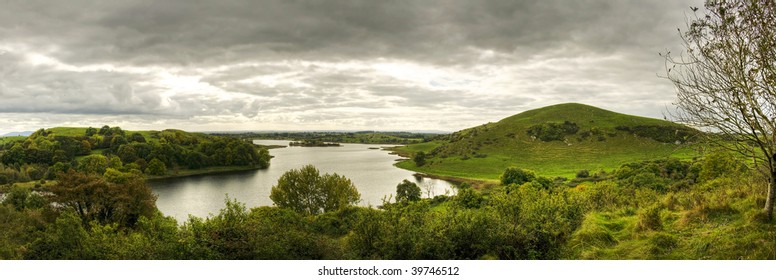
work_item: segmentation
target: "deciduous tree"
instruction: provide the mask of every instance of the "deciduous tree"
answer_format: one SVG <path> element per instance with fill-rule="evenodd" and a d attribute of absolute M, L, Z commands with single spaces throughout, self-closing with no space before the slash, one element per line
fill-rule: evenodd
<path fill-rule="evenodd" d="M 302 214 L 313 215 L 325 212 L 337 210 L 349 205 L 357 203 L 360 199 L 360 195 L 355 186 L 349 179 L 336 173 L 320 175 L 320 173 L 313 165 L 308 165 L 298 169 L 293 169 L 283 174 L 279 179 L 277 185 L 273 186 L 270 197 L 278 207 L 291 209 Z"/>
<path fill-rule="evenodd" d="M 769 181 L 768 192 L 763 211 L 767 218 L 771 219 L 776 198 L 776 23 L 776 0 L 731 0 L 727 1 L 706 1 L 704 14 L 697 14 L 698 8 L 692 8 L 696 15 L 687 22 L 687 31 L 679 33 L 684 43 L 684 50 L 680 55 L 666 54 L 666 78 L 673 82 L 677 90 L 677 120 L 699 128 L 705 128 L 722 136 L 716 138 L 715 143 L 724 148 L 729 148 L 754 160 Z"/>

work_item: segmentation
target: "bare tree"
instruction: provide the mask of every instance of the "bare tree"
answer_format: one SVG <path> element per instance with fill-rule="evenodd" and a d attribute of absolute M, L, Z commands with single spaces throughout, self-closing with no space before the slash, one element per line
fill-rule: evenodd
<path fill-rule="evenodd" d="M 776 193 L 776 87 L 776 48 L 774 35 L 776 31 L 776 0 L 707 0 L 700 16 L 697 8 L 691 8 L 694 14 L 687 22 L 687 30 L 679 33 L 684 43 L 684 51 L 675 57 L 670 53 L 664 55 L 666 62 L 666 78 L 673 82 L 677 90 L 678 100 L 676 104 L 678 121 L 714 132 L 724 140 L 715 142 L 721 146 L 755 159 L 758 169 L 763 170 L 769 180 L 766 203 L 763 210 L 768 220 L 772 217 Z"/>

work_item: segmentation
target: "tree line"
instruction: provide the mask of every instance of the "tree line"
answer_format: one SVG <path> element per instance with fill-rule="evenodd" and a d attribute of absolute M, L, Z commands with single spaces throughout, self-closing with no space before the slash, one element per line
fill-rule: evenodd
<path fill-rule="evenodd" d="M 103 174 L 109 171 L 113 173 L 120 172 L 126 173 L 133 172 L 159 176 L 166 175 L 178 169 L 199 169 L 217 166 L 250 166 L 258 168 L 268 168 L 270 156 L 267 150 L 257 147 L 251 143 L 232 138 L 189 133 L 178 130 L 151 131 L 144 135 L 139 132 L 128 132 L 118 127 L 103 126 L 99 129 L 89 127 L 83 135 L 70 136 L 60 135 L 54 130 L 40 129 L 22 141 L 11 142 L 0 146 L 0 184 L 55 179 L 57 174 L 73 169 L 84 173 Z"/>

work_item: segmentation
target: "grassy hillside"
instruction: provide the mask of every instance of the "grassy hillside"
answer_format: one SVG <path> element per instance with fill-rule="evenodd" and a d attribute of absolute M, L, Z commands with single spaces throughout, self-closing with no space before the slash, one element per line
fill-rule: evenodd
<path fill-rule="evenodd" d="M 420 151 L 426 152 L 430 157 L 424 166 L 419 167 L 412 161 L 406 161 L 396 164 L 402 168 L 433 174 L 495 181 L 507 167 L 514 166 L 535 171 L 544 176 L 562 176 L 571 178 L 579 171 L 585 169 L 594 172 L 602 170 L 609 171 L 625 163 L 644 160 L 671 157 L 690 158 L 695 155 L 689 143 L 698 132 L 688 127 L 662 120 L 626 115 L 582 104 L 570 103 L 556 105 L 528 111 L 491 123 L 467 129 L 449 135 L 444 143 L 430 144 L 426 143 L 410 145 L 396 149 L 401 153 L 412 155 Z"/>

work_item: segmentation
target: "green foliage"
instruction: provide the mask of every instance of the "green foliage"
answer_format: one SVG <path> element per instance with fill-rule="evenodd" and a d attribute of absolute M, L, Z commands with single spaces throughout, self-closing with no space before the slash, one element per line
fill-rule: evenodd
<path fill-rule="evenodd" d="M 30 210 L 20 211 L 16 210 L 15 206 L 2 204 L 0 207 L 0 259 L 6 260 L 17 259 L 22 259 L 27 248 L 32 241 L 34 241 L 35 237 L 45 226 L 39 210 L 31 211 Z"/>
<path fill-rule="evenodd" d="M 701 166 L 701 170 L 698 175 L 699 181 L 706 182 L 719 177 L 734 177 L 741 174 L 746 171 L 746 165 L 733 155 L 727 152 L 719 150 L 711 153 L 705 156 Z"/>
<path fill-rule="evenodd" d="M 357 203 L 360 199 L 360 195 L 356 188 L 350 180 L 342 176 L 336 174 L 325 174 L 321 176 L 318 170 L 313 165 L 308 165 L 298 169 L 293 169 L 283 174 L 278 180 L 278 184 L 272 187 L 270 198 L 279 208 L 287 208 L 305 215 L 312 215 L 341 209 L 349 205 Z"/>
<path fill-rule="evenodd" d="M 413 201 L 417 201 L 421 199 L 421 189 L 416 184 L 405 179 L 401 183 L 397 185 L 396 192 L 396 203 L 407 203 Z"/>
<path fill-rule="evenodd" d="M 146 183 L 144 179 L 138 176 L 129 177 L 123 182 L 110 182 L 100 176 L 69 171 L 71 172 L 59 174 L 58 183 L 49 188 L 53 195 L 52 200 L 57 203 L 64 209 L 70 210 L 77 214 L 86 225 L 93 221 L 105 224 L 115 223 L 122 227 L 132 227 L 141 216 L 150 217 L 157 211 L 155 205 L 156 197 Z"/>
<path fill-rule="evenodd" d="M 427 154 L 426 161 L 434 163 L 418 167 L 412 160 L 396 163 L 399 167 L 419 172 L 438 175 L 466 178 L 496 182 L 506 168 L 515 167 L 532 170 L 550 178 L 560 176 L 571 178 L 581 169 L 594 170 L 613 170 L 625 163 L 664 158 L 690 159 L 698 155 L 693 142 L 683 140 L 681 145 L 669 144 L 617 130 L 616 126 L 657 126 L 664 127 L 672 132 L 691 129 L 681 125 L 661 120 L 620 114 L 581 104 L 561 104 L 524 112 L 492 123 L 463 130 L 441 137 L 433 142 L 403 146 L 393 149 L 403 156 L 410 156 L 422 150 Z M 578 128 L 576 134 L 553 138 L 567 141 L 543 141 L 533 140 L 526 132 L 533 126 L 550 123 L 560 126 L 566 121 L 575 123 Z M 592 141 L 584 141 L 581 136 L 587 132 Z M 604 141 L 596 141 L 600 137 L 605 137 Z"/>
<path fill-rule="evenodd" d="M 108 167 L 108 160 L 106 156 L 100 155 L 90 155 L 83 158 L 79 161 L 77 169 L 81 172 L 92 174 L 103 174 Z"/>
<path fill-rule="evenodd" d="M 480 193 L 473 189 L 469 187 L 470 188 L 460 188 L 453 200 L 462 208 L 480 208 L 484 201 L 484 199 Z"/>
<path fill-rule="evenodd" d="M 143 135 L 137 132 L 135 132 L 131 134 L 129 138 L 129 141 L 133 142 L 142 143 L 146 143 L 146 141 L 147 141 Z"/>
<path fill-rule="evenodd" d="M 688 127 L 661 125 L 637 125 L 633 126 L 619 125 L 615 129 L 632 133 L 637 136 L 646 138 L 665 143 L 673 143 L 678 141 L 682 143 L 695 140 L 701 134 L 697 131 Z"/>
<path fill-rule="evenodd" d="M 556 123 L 550 122 L 538 124 L 528 127 L 527 134 L 540 140 L 545 142 L 554 141 L 563 141 L 566 136 L 575 134 L 579 129 L 576 123 L 568 121 L 564 121 L 563 123 Z"/>
<path fill-rule="evenodd" d="M 192 169 L 217 170 L 224 170 L 228 167 L 234 170 L 242 170 L 250 168 L 265 168 L 269 166 L 270 157 L 267 150 L 238 139 L 212 136 L 175 130 L 127 132 L 118 127 L 105 126 L 99 130 L 92 128 L 79 128 L 61 127 L 49 129 L 41 129 L 22 141 L 0 142 L 0 161 L 6 168 L 13 167 L 18 174 L 5 174 L 0 180 L 11 182 L 23 182 L 43 178 L 54 179 L 56 174 L 67 170 L 69 165 L 75 166 L 79 171 L 103 175 L 107 168 L 126 170 L 122 165 L 136 163 L 145 169 L 147 163 L 155 158 L 163 162 L 166 168 L 175 169 L 177 174 L 189 174 L 188 170 L 181 170 L 180 166 Z"/>
<path fill-rule="evenodd" d="M 197 218 L 190 218 L 183 229 L 184 241 L 186 250 L 185 254 L 188 258 L 203 259 L 320 259 L 332 252 L 327 252 L 325 246 L 320 246 L 323 242 L 323 237 L 309 232 L 306 220 L 300 215 L 288 209 L 261 207 L 247 211 L 244 204 L 227 199 L 226 207 L 216 216 L 204 220 Z"/>
<path fill-rule="evenodd" d="M 166 174 L 167 172 L 167 168 L 165 164 L 157 158 L 153 158 L 149 163 L 145 171 L 147 174 L 160 176 Z"/>
<path fill-rule="evenodd" d="M 655 160 L 640 162 L 627 163 L 613 173 L 622 185 L 630 186 L 638 188 L 650 188 L 658 191 L 677 190 L 684 188 L 695 183 L 698 177 L 698 169 L 693 167 L 692 163 L 675 159 L 668 159 L 664 160 Z"/>
<path fill-rule="evenodd" d="M 97 129 L 92 127 L 88 127 L 85 132 L 85 135 L 88 137 L 90 137 L 98 133 Z"/>
<path fill-rule="evenodd" d="M 426 156 L 425 152 L 421 151 L 417 153 L 416 153 L 412 160 L 415 162 L 416 166 L 420 167 L 426 164 Z"/>
<path fill-rule="evenodd" d="M 521 185 L 525 183 L 533 181 L 536 177 L 535 173 L 529 170 L 526 170 L 514 167 L 510 167 L 505 170 L 502 174 L 500 179 L 501 185 L 512 185 L 510 184 Z"/>
<path fill-rule="evenodd" d="M 89 248 L 83 243 L 87 242 L 88 233 L 83 226 L 82 221 L 75 212 L 66 211 L 59 217 L 53 225 L 49 225 L 41 238 L 32 243 L 29 249 L 25 254 L 25 258 L 30 259 L 95 259 L 96 257 L 88 250 Z"/>
<path fill-rule="evenodd" d="M 12 206 L 18 211 L 22 211 L 26 209 L 38 209 L 43 207 L 47 203 L 46 199 L 36 192 L 32 192 L 29 188 L 18 186 L 14 186 L 6 195 L 6 197 L 2 200 L 2 204 Z"/>

